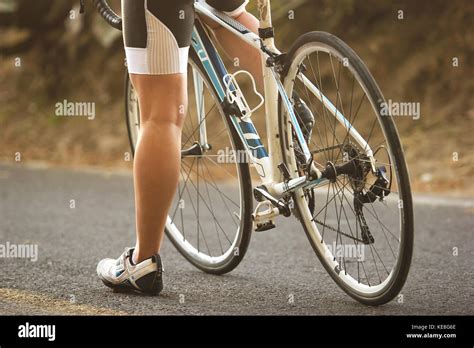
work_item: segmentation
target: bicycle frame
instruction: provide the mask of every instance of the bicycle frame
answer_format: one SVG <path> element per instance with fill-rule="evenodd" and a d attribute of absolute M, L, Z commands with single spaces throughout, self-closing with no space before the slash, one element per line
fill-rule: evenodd
<path fill-rule="evenodd" d="M 273 194 L 279 196 L 297 187 L 303 187 L 308 188 L 323 184 L 327 181 L 323 177 L 305 184 L 305 180 L 295 179 L 294 185 L 281 185 L 283 178 L 277 166 L 283 162 L 280 144 L 281 135 L 279 130 L 278 111 L 279 96 L 292 124 L 301 149 L 308 161 L 312 156 L 296 118 L 292 104 L 287 95 L 283 85 L 273 67 L 267 66 L 267 61 L 270 57 L 267 52 L 280 53 L 275 47 L 273 37 L 262 39 L 257 35 L 232 18 L 210 7 L 198 0 L 194 6 L 197 14 L 215 22 L 231 32 L 239 39 L 256 48 L 260 53 L 263 73 L 268 151 L 264 146 L 251 119 L 245 119 L 231 114 L 230 119 L 241 139 L 249 157 L 261 179 L 262 184 Z M 192 46 L 204 67 L 217 93 L 221 103 L 225 103 L 226 93 L 223 81 L 228 72 L 201 21 L 197 19 L 192 36 Z M 365 150 L 368 157 L 373 159 L 373 153 L 368 144 L 343 115 L 321 92 L 309 79 L 303 77 L 302 81 L 315 95 Z M 258 7 L 260 18 L 260 28 L 272 28 L 272 23 L 270 9 L 270 0 L 258 0 Z M 200 123 L 201 146 L 206 147 L 207 143 L 207 134 L 205 121 Z M 196 91 L 202 89 L 202 82 L 198 80 L 199 76 L 194 74 Z M 204 110 L 198 107 L 199 122 L 203 120 Z M 196 99 L 197 105 L 203 105 L 203 102 Z"/>

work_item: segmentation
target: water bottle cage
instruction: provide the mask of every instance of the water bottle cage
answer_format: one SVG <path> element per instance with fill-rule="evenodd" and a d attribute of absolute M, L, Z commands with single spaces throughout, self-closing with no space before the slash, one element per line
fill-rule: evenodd
<path fill-rule="evenodd" d="M 249 72 L 244 70 L 240 70 L 232 74 L 227 74 L 223 77 L 223 81 L 225 89 L 227 103 L 231 106 L 230 110 L 234 109 L 243 120 L 247 120 L 250 119 L 251 115 L 262 106 L 264 102 L 264 98 L 257 90 L 255 81 L 253 77 Z M 258 105 L 253 108 L 251 108 L 247 102 L 237 81 L 236 80 L 236 76 L 240 74 L 245 74 L 250 78 L 252 82 L 253 92 L 259 97 L 260 101 Z"/>

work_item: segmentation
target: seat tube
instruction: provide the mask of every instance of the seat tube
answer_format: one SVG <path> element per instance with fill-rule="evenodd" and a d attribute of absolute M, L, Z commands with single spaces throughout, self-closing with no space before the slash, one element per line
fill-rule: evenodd
<path fill-rule="evenodd" d="M 266 127 L 268 143 L 268 148 L 271 160 L 271 172 L 270 176 L 272 183 L 277 183 L 283 180 L 282 176 L 277 166 L 282 162 L 282 155 L 281 151 L 278 118 L 278 88 L 272 70 L 266 66 L 266 55 L 262 54 L 262 68 L 264 81 L 265 99 L 265 103 Z M 270 0 L 258 0 L 258 6 L 260 25 L 260 29 L 272 28 L 272 23 L 270 7 Z M 277 52 L 277 51 L 274 45 L 274 37 L 268 37 L 263 39 L 263 43 L 269 50 Z M 272 191 L 272 185 L 267 185 L 269 190 Z M 269 182 L 265 184 L 270 184 Z"/>

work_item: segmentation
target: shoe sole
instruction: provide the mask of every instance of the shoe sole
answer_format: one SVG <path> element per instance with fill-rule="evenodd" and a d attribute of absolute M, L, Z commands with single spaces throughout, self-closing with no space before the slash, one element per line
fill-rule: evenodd
<path fill-rule="evenodd" d="M 103 284 L 112 289 L 114 293 L 136 293 L 144 295 L 152 296 L 156 296 L 162 291 L 162 287 L 159 289 L 150 292 L 141 290 L 126 284 L 120 283 L 122 284 L 115 284 L 108 281 L 104 279 L 100 278 L 103 283 Z"/>

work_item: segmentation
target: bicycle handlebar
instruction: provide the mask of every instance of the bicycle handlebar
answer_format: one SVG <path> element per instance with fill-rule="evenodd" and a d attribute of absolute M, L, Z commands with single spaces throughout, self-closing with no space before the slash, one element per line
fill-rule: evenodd
<path fill-rule="evenodd" d="M 107 0 L 95 0 L 93 1 L 99 13 L 104 19 L 107 23 L 113 27 L 118 30 L 122 30 L 122 18 L 115 13 L 112 9 L 107 2 Z"/>

